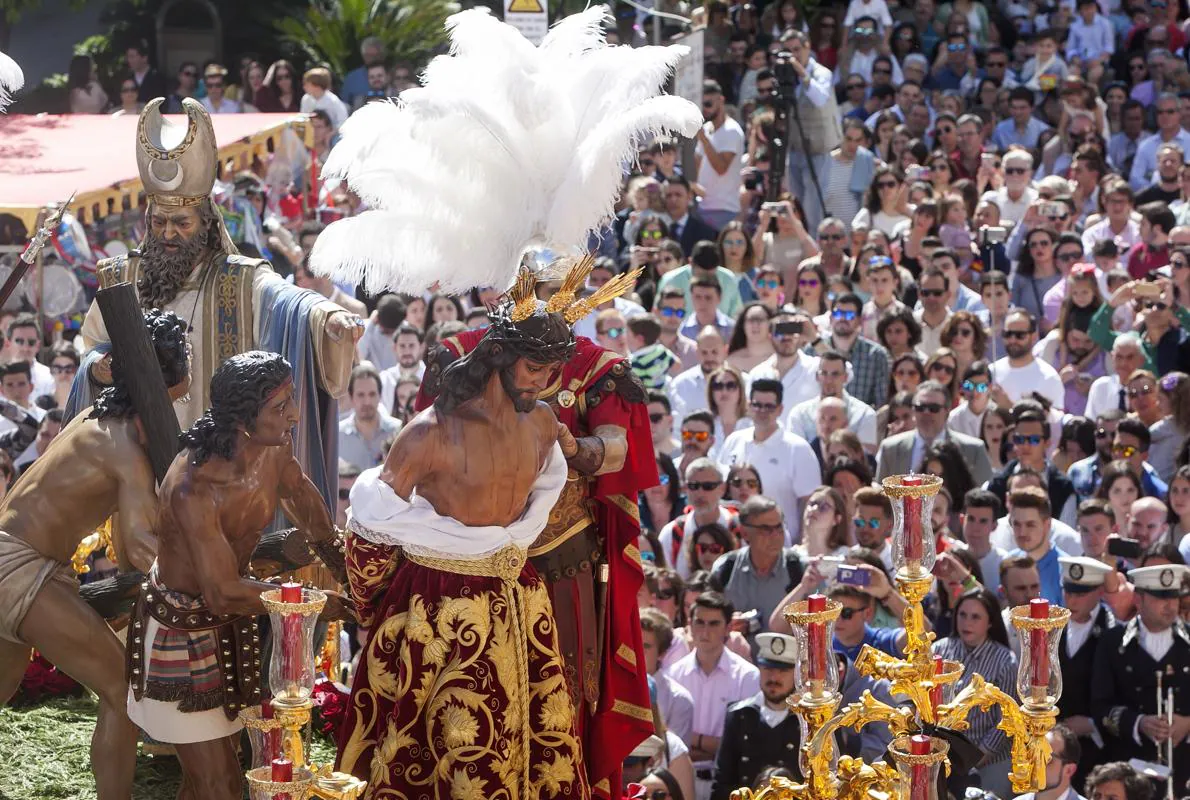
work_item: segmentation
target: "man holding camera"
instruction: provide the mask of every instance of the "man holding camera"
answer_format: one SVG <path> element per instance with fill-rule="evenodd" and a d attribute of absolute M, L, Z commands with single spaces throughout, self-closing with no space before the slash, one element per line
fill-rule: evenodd
<path fill-rule="evenodd" d="M 788 65 L 796 76 L 796 83 L 792 100 L 789 118 L 789 187 L 794 196 L 802 198 L 809 226 L 816 226 L 822 218 L 828 186 L 821 183 L 827 173 L 831 151 L 839 145 L 843 137 L 840 114 L 832 85 L 832 72 L 814 60 L 808 35 L 802 31 L 792 30 L 783 35 L 783 41 L 790 55 Z"/>

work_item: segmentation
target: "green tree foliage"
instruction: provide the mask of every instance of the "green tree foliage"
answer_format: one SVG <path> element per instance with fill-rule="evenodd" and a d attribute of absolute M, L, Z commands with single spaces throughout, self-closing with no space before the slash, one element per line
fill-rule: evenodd
<path fill-rule="evenodd" d="M 352 68 L 360 63 L 359 49 L 361 40 L 373 35 L 384 42 L 390 58 L 422 64 L 447 41 L 444 25 L 446 17 L 458 10 L 458 5 L 448 0 L 311 0 L 305 9 L 291 16 L 275 21 L 275 28 L 285 42 L 298 48 L 309 62 L 325 64 L 339 80 Z"/>

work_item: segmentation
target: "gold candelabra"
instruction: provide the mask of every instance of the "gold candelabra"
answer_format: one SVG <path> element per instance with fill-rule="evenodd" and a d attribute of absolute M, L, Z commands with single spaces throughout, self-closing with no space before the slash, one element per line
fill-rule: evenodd
<path fill-rule="evenodd" d="M 302 588 L 299 584 L 286 583 L 280 589 L 263 592 L 262 599 L 271 619 L 274 638 L 268 678 L 272 699 L 258 707 L 247 708 L 240 712 L 240 719 L 248 730 L 253 752 L 253 768 L 246 773 L 252 800 L 358 800 L 367 784 L 350 774 L 335 772 L 330 764 L 319 766 L 306 761 L 316 671 L 313 641 L 315 624 L 326 601 L 326 595 L 318 590 Z"/>
<path fill-rule="evenodd" d="M 1016 793 L 1042 790 L 1051 750 L 1046 735 L 1054 725 L 1062 689 L 1057 646 L 1070 612 L 1040 599 L 1011 610 L 1011 620 L 1021 636 L 1022 650 L 1016 686 L 1020 703 L 978 674 L 950 702 L 944 702 L 964 673 L 963 664 L 933 656 L 931 645 L 936 635 L 926 629 L 922 602 L 932 586 L 936 549 L 930 518 L 933 500 L 943 484 L 939 477 L 914 474 L 885 478 L 882 488 L 893 504 L 893 554 L 896 587 L 909 603 L 903 617 L 906 639 L 903 657 L 893 657 L 865 644 L 853 667 L 866 677 L 889 682 L 891 694 L 908 702 L 894 706 L 884 703 L 865 690 L 860 700 L 840 709 L 839 675 L 831 649 L 834 624 L 841 612 L 841 603 L 816 594 L 783 610 L 798 642 L 794 693 L 787 702 L 800 719 L 802 735 L 799 763 L 803 778 L 801 783 L 778 777 L 757 792 L 743 787 L 732 794 L 734 800 L 937 800 L 938 769 L 950 770 L 947 741 L 924 733 L 924 724 L 956 731 L 967 730 L 970 712 L 998 707 L 1003 715 L 998 727 L 1011 739 L 1011 782 Z M 886 723 L 895 737 L 888 749 L 891 762 L 869 763 L 835 753 L 835 733 L 844 727 L 859 730 L 869 723 Z"/>

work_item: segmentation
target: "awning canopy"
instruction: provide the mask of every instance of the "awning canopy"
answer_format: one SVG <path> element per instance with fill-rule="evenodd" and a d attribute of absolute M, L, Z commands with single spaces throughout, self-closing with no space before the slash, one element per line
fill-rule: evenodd
<path fill-rule="evenodd" d="M 126 197 L 132 208 L 137 207 L 137 196 L 142 190 L 135 158 L 136 115 L 6 115 L 0 114 L 0 212 L 17 216 L 32 233 L 40 207 L 61 202 L 77 191 L 71 210 L 84 224 L 123 211 Z M 303 140 L 312 133 L 303 114 L 214 114 L 212 118 L 225 176 L 249 167 L 253 156 L 266 157 L 270 143 L 287 128 L 293 127 Z"/>

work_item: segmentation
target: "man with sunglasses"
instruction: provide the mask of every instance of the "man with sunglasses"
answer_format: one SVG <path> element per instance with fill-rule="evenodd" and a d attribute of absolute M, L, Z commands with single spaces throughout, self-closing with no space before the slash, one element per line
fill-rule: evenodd
<path fill-rule="evenodd" d="M 1003 185 L 998 189 L 985 192 L 981 199 L 994 201 L 1000 210 L 1002 220 L 1009 220 L 1014 224 L 1019 224 L 1028 209 L 1038 198 L 1037 191 L 1031 185 L 1034 168 L 1033 156 L 1026 150 L 1014 149 L 1007 152 L 1002 158 Z M 1013 90 L 1022 91 L 1031 97 L 1033 93 L 1026 89 Z M 997 131 L 1010 121 L 1001 124 Z M 1037 122 L 1036 118 L 1030 117 L 1033 122 Z"/>
<path fill-rule="evenodd" d="M 1030 408 L 1018 414 L 1012 436 L 1014 458 L 988 483 L 988 489 L 997 495 L 1002 503 L 1007 499 L 1009 478 L 1021 469 L 1032 470 L 1040 475 L 1047 492 L 1051 508 L 1058 512 L 1057 517 L 1072 528 L 1077 522 L 1077 498 L 1072 484 L 1068 477 L 1049 460 L 1050 427 L 1045 415 Z"/>
<path fill-rule="evenodd" d="M 1138 146 L 1129 177 L 1129 181 L 1134 191 L 1139 192 L 1146 188 L 1151 182 L 1158 165 L 1159 148 L 1166 143 L 1175 143 L 1179 145 L 1183 154 L 1190 152 L 1190 133 L 1181 127 L 1180 109 L 1178 97 L 1170 92 L 1164 92 L 1157 99 L 1155 105 L 1155 114 L 1157 131 L 1154 135 L 1142 140 Z"/>
<path fill-rule="evenodd" d="M 861 336 L 863 302 L 858 295 L 849 292 L 836 297 L 831 304 L 831 333 L 822 337 L 810 347 L 819 354 L 834 350 L 848 360 L 851 368 L 851 376 L 847 383 L 847 390 L 855 398 L 873 408 L 879 408 L 886 403 L 890 369 L 888 352 L 882 345 Z"/>
<path fill-rule="evenodd" d="M 714 781 L 711 792 L 711 800 L 728 800 L 739 787 L 753 786 L 761 771 L 768 765 L 786 766 L 799 776 L 798 757 L 801 742 L 800 725 L 797 716 L 791 713 L 786 701 L 795 689 L 794 677 L 797 660 L 796 640 L 792 636 L 778 633 L 762 633 L 757 636 L 758 652 L 755 662 L 759 668 L 761 690 L 757 695 L 729 706 L 723 732 L 722 742 L 716 760 Z"/>
<path fill-rule="evenodd" d="M 0 363 L 9 363 L 17 361 L 24 361 L 30 364 L 33 387 L 33 396 L 38 397 L 44 394 L 53 395 L 55 390 L 53 375 L 49 368 L 36 359 L 41 347 L 40 328 L 34 315 L 27 313 L 23 313 L 18 315 L 9 323 L 0 353 Z"/>
<path fill-rule="evenodd" d="M 688 505 L 685 511 L 661 529 L 658 539 L 675 571 L 684 578 L 688 578 L 694 570 L 688 558 L 688 548 L 683 546 L 687 536 L 693 535 L 694 531 L 703 525 L 718 524 L 734 535 L 739 535 L 739 515 L 735 510 L 721 503 L 726 491 L 724 472 L 716 462 L 706 457 L 700 457 L 690 462 L 682 474 L 684 478 Z"/>
<path fill-rule="evenodd" d="M 883 439 L 877 453 L 877 479 L 912 472 L 919 466 L 928 447 L 936 442 L 949 440 L 958 447 L 971 472 L 975 485 L 981 485 L 991 478 L 992 471 L 986 448 L 982 440 L 949 430 L 946 425 L 948 413 L 951 407 L 951 397 L 948 388 L 937 381 L 925 380 L 918 386 L 914 396 L 915 429 Z"/>
<path fill-rule="evenodd" d="M 948 427 L 954 431 L 979 438 L 982 422 L 990 403 L 990 392 L 991 380 L 988 362 L 981 359 L 972 363 L 965 369 L 959 391 L 964 400 L 948 415 Z"/>
<path fill-rule="evenodd" d="M 663 391 L 649 390 L 647 397 L 647 409 L 650 426 L 651 438 L 655 455 L 665 454 L 672 459 L 680 458 L 681 448 L 674 436 L 674 428 L 670 402 L 668 397 Z"/>
<path fill-rule="evenodd" d="M 1112 446 L 1112 460 L 1125 460 L 1134 474 L 1140 481 L 1143 493 L 1147 497 L 1164 498 L 1168 496 L 1168 486 L 1158 475 L 1148 460 L 1148 453 L 1151 443 L 1151 434 L 1149 428 L 1140 420 L 1127 416 L 1117 425 Z"/>
<path fill-rule="evenodd" d="M 784 305 L 770 321 L 770 336 L 775 353 L 753 369 L 748 375 L 752 380 L 763 379 L 777 380 L 782 384 L 784 401 L 793 407 L 816 396 L 816 385 L 814 381 L 819 364 L 819 357 L 802 352 L 801 348 L 815 330 L 809 317 L 791 305 Z"/>
<path fill-rule="evenodd" d="M 1051 749 L 1051 756 L 1045 767 L 1045 783 L 1041 790 L 1017 795 L 1013 800 L 1087 800 L 1076 791 L 1074 777 L 1083 754 L 1078 735 L 1064 724 L 1058 724 L 1046 734 L 1046 740 Z M 1097 0 L 1089 0 L 1093 6 Z"/>
<path fill-rule="evenodd" d="M 686 416 L 681 423 L 680 437 L 681 441 L 681 459 L 677 465 L 679 474 L 684 475 L 688 466 L 696 460 L 708 457 L 716 442 L 714 431 L 714 418 L 709 411 L 696 411 Z"/>
<path fill-rule="evenodd" d="M 1036 358 L 1032 352 L 1037 340 L 1037 321 L 1028 311 L 1018 309 L 1009 313 L 1004 324 L 1003 336 L 1006 355 L 991 366 L 993 384 L 991 398 L 997 405 L 1008 408 L 1031 392 L 1037 392 L 1046 398 L 1052 407 L 1061 411 L 1065 406 L 1065 387 L 1057 371 L 1047 363 Z"/>
<path fill-rule="evenodd" d="M 781 382 L 771 379 L 753 379 L 750 389 L 750 413 L 755 427 L 736 431 L 729 435 L 719 455 L 719 461 L 725 468 L 737 463 L 748 463 L 755 466 L 767 496 L 776 502 L 788 527 L 791 543 L 797 539 L 804 500 L 821 485 L 821 471 L 812 449 L 804 438 L 781 427 L 779 422 L 784 411 L 783 400 L 784 391 Z"/>
<path fill-rule="evenodd" d="M 1138 367 L 1160 375 L 1182 368 L 1183 354 L 1186 348 L 1186 332 L 1190 327 L 1190 311 L 1176 302 L 1171 281 L 1167 278 L 1154 276 L 1157 289 L 1155 294 L 1150 283 L 1133 280 L 1119 287 L 1093 315 L 1089 329 L 1090 337 L 1101 347 L 1114 350 L 1116 340 L 1126 337 L 1137 342 L 1145 358 Z M 1121 333 L 1113 330 L 1112 318 L 1116 309 L 1135 300 L 1141 300 L 1145 311 L 1144 325 L 1139 333 L 1131 331 Z M 1187 264 L 1187 253 L 1180 249 L 1170 257 L 1180 265 Z M 1118 363 L 1116 369 L 1122 384 L 1131 375 L 1122 373 Z"/>
<path fill-rule="evenodd" d="M 680 328 L 687 315 L 685 293 L 678 287 L 669 287 L 660 292 L 652 313 L 659 321 L 661 328 L 659 342 L 671 351 L 680 360 L 682 370 L 690 369 L 698 364 L 697 346 L 694 340 L 682 334 Z"/>
<path fill-rule="evenodd" d="M 941 345 L 941 330 L 953 312 L 948 304 L 948 299 L 952 283 L 943 271 L 931 267 L 924 270 L 919 282 L 919 307 L 913 311 L 914 317 L 921 327 L 921 340 L 916 349 L 923 360 L 928 359 Z"/>

